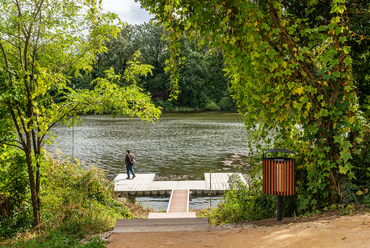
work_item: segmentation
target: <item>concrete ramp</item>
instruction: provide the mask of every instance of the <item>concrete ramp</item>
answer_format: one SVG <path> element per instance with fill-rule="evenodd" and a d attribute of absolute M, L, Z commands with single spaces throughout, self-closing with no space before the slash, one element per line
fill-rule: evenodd
<path fill-rule="evenodd" d="M 209 227 L 207 218 L 162 218 L 158 219 L 121 219 L 117 221 L 116 225 L 111 233 L 126 233 L 149 232 L 167 232 L 190 231 L 199 231 L 208 230 Z"/>

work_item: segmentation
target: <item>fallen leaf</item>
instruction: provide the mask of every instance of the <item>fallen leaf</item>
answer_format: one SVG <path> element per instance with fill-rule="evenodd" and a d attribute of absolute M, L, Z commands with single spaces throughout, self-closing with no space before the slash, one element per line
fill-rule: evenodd
<path fill-rule="evenodd" d="M 342 240 L 345 240 L 346 239 L 345 235 L 343 238 L 342 236 Z"/>

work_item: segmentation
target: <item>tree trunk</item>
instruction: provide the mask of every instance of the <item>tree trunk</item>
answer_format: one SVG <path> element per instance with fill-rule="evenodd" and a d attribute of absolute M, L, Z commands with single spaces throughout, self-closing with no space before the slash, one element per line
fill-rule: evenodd
<path fill-rule="evenodd" d="M 30 143 L 29 144 L 25 150 L 26 158 L 28 169 L 30 187 L 31 195 L 32 206 L 33 208 L 34 226 L 36 227 L 41 223 L 40 210 L 40 202 L 39 191 L 36 186 L 35 181 L 33 168 L 32 159 L 32 151 Z M 39 173 L 36 174 L 39 175 Z"/>

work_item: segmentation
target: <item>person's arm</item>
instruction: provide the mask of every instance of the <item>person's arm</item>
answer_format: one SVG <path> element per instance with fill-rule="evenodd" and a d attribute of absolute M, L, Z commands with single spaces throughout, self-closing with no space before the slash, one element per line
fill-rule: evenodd
<path fill-rule="evenodd" d="M 128 155 L 126 153 L 124 165 L 128 165 L 127 164 Z"/>

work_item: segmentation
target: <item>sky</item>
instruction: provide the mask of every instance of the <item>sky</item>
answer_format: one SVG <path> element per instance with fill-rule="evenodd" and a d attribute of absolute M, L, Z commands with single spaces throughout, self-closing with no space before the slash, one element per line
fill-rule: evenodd
<path fill-rule="evenodd" d="M 119 18 L 123 21 L 128 23 L 132 25 L 137 24 L 141 24 L 145 22 L 149 22 L 152 17 L 149 12 L 145 10 L 140 8 L 140 3 L 133 2 L 135 1 L 133 0 L 103 0 L 103 11 L 106 12 L 112 12 L 118 14 Z"/>

